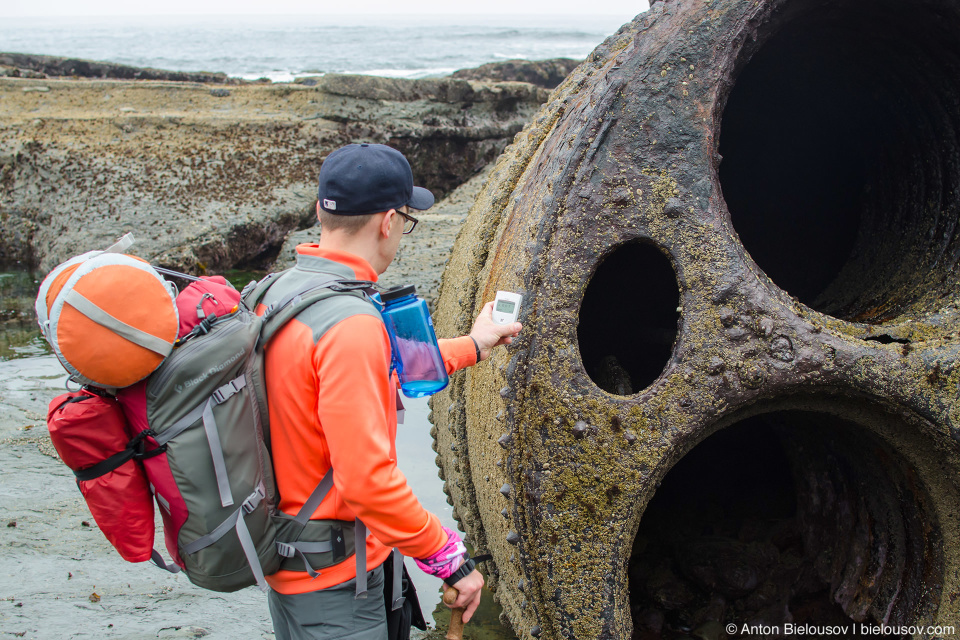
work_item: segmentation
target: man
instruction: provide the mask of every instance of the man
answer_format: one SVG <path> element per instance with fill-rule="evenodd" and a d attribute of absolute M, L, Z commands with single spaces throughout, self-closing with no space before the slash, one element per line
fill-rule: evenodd
<path fill-rule="evenodd" d="M 282 570 L 267 578 L 273 589 L 268 598 L 277 639 L 332 638 L 386 640 L 383 567 L 393 547 L 414 558 L 422 569 L 456 586 L 460 595 L 452 606 L 465 609 L 463 619 L 468 621 L 478 606 L 483 579 L 469 561 L 460 538 L 420 505 L 396 464 L 398 381 L 390 366 L 390 342 L 384 325 L 374 305 L 356 296 L 338 296 L 305 310 L 276 335 L 266 351 L 265 370 L 271 425 L 271 444 L 281 512 L 296 514 L 331 467 L 334 486 L 313 513 L 311 520 L 358 521 L 371 532 L 365 541 L 367 598 L 360 597 L 355 557 L 321 569 L 315 578 L 303 570 Z M 401 153 L 384 145 L 354 143 L 329 154 L 320 171 L 317 213 L 322 226 L 319 244 L 297 246 L 297 264 L 273 285 L 264 304 L 270 304 L 313 280 L 333 276 L 348 280 L 375 280 L 393 261 L 402 237 L 417 225 L 413 212 L 431 207 L 435 199 L 428 190 L 414 186 L 411 168 Z M 496 345 L 509 344 L 522 325 L 494 325 L 491 302 L 484 307 L 468 336 L 440 341 L 440 349 L 448 374 L 485 358 Z"/>

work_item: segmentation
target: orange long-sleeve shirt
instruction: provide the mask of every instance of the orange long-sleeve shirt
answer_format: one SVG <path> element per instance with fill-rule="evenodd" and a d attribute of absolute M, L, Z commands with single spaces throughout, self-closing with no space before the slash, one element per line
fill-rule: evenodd
<path fill-rule="evenodd" d="M 311 518 L 316 519 L 361 520 L 372 533 L 367 540 L 367 570 L 378 567 L 394 546 L 410 557 L 428 557 L 447 541 L 437 517 L 423 509 L 397 466 L 395 441 L 398 379 L 390 370 L 390 342 L 380 317 L 367 313 L 348 316 L 327 329 L 311 321 L 310 313 L 303 313 L 283 327 L 266 348 L 265 367 L 274 469 L 283 513 L 296 514 L 329 468 L 333 467 L 334 486 Z M 298 245 L 297 273 L 286 277 L 315 277 L 311 272 L 335 273 L 347 279 L 376 280 L 377 275 L 367 261 L 350 253 L 320 249 L 317 245 Z M 283 594 L 301 593 L 329 587 L 356 577 L 354 556 L 323 570 L 315 581 L 302 571 L 281 571 L 267 578 L 272 588 Z M 448 374 L 476 363 L 476 350 L 470 337 L 438 341 Z"/>

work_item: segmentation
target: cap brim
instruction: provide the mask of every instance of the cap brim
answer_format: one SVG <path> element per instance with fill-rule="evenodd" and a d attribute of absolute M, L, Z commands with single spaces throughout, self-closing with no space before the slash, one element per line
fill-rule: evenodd
<path fill-rule="evenodd" d="M 424 188 L 414 186 L 413 189 L 411 199 L 407 204 L 410 208 L 418 210 L 426 210 L 433 206 L 435 199 L 432 193 L 428 190 Z"/>

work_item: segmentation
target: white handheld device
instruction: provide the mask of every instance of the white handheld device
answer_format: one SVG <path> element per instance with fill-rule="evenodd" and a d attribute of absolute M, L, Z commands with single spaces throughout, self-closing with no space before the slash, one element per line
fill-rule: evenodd
<path fill-rule="evenodd" d="M 502 325 L 512 323 L 517 321 L 520 306 L 522 299 L 522 295 L 516 293 L 505 291 L 497 291 L 492 315 L 494 323 Z"/>

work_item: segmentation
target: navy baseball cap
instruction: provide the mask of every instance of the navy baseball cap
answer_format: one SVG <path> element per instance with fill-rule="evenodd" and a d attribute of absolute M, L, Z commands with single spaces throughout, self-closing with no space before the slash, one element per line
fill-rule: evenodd
<path fill-rule="evenodd" d="M 408 160 L 397 150 L 381 144 L 352 144 L 340 148 L 333 152 L 324 160 L 319 173 L 318 199 L 322 209 L 332 214 L 347 215 L 360 215 L 377 213 L 406 206 L 418 210 L 429 209 L 434 203 L 434 196 L 429 190 L 414 186 L 412 173 Z"/>

